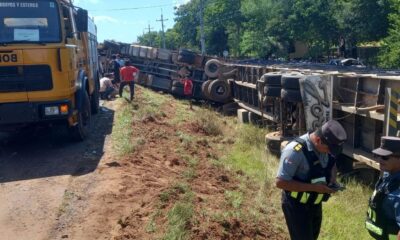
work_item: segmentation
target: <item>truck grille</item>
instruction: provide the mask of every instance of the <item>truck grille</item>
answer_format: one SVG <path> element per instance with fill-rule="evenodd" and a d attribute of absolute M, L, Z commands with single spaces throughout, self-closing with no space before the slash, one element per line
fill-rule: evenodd
<path fill-rule="evenodd" d="M 51 71 L 50 67 L 46 65 L 34 65 L 30 66 L 24 66 L 0 67 L 0 92 L 17 92 L 34 91 L 38 91 L 51 90 L 53 87 Z"/>

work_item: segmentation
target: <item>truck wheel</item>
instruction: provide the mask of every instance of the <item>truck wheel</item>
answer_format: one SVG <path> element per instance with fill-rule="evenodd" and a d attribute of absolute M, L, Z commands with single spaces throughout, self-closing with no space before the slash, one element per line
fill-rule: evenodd
<path fill-rule="evenodd" d="M 272 86 L 268 86 L 268 85 L 264 87 L 264 96 L 271 97 L 279 97 L 277 98 L 281 97 L 281 87 Z"/>
<path fill-rule="evenodd" d="M 263 79 L 265 83 L 265 85 L 270 86 L 280 87 L 281 85 L 281 79 L 282 75 L 277 73 L 268 73 L 264 75 L 263 75 L 261 79 Z"/>
<path fill-rule="evenodd" d="M 78 113 L 77 117 L 78 117 L 77 125 L 70 128 L 70 132 L 73 139 L 77 141 L 82 141 L 86 139 L 90 133 L 91 121 L 91 106 L 89 97 L 87 92 L 85 91 L 83 95 L 83 101 L 82 106 Z"/>
<path fill-rule="evenodd" d="M 98 79 L 97 81 L 96 79 L 95 84 L 95 88 L 93 93 L 90 99 L 91 103 L 90 102 L 91 108 L 91 113 L 93 114 L 97 114 L 99 111 L 99 86 L 100 88 Z"/>
<path fill-rule="evenodd" d="M 204 69 L 207 76 L 211 78 L 216 78 L 218 77 L 221 66 L 221 62 L 216 59 L 212 59 L 208 61 L 207 62 Z"/>
<path fill-rule="evenodd" d="M 211 97 L 211 99 L 217 102 L 224 103 L 228 101 L 231 97 L 231 90 L 229 85 L 226 81 L 222 80 L 215 80 L 211 82 L 208 88 L 208 91 Z"/>
<path fill-rule="evenodd" d="M 281 81 L 282 87 L 282 88 L 287 89 L 291 89 L 296 90 L 300 89 L 300 86 L 299 81 L 300 77 L 298 76 L 283 76 Z"/>
<path fill-rule="evenodd" d="M 283 89 L 282 88 L 281 95 L 281 99 L 287 102 L 293 102 L 297 103 L 298 102 L 302 102 L 302 98 L 301 93 L 299 90 Z"/>
<path fill-rule="evenodd" d="M 212 100 L 211 97 L 210 93 L 208 89 L 209 89 L 209 85 L 211 84 L 212 80 L 208 80 L 204 82 L 203 81 L 201 88 L 202 94 L 206 99 L 211 100 Z"/>

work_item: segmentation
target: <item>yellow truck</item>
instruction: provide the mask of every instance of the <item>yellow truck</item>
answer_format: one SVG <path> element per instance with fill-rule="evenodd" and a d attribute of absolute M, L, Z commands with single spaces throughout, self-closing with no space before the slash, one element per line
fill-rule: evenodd
<path fill-rule="evenodd" d="M 99 76 L 96 29 L 94 22 L 89 18 L 86 10 L 74 6 L 70 0 L 0 0 L 0 131 L 8 131 L 30 126 L 34 124 L 53 124 L 57 123 L 66 124 L 73 138 L 77 140 L 84 140 L 90 132 L 91 115 L 99 111 Z"/>

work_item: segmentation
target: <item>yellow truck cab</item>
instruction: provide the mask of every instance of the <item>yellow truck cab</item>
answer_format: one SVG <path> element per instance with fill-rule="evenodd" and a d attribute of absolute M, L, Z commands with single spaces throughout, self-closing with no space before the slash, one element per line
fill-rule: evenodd
<path fill-rule="evenodd" d="M 67 124 L 69 131 L 76 140 L 83 140 L 89 135 L 91 116 L 99 111 L 99 77 L 97 47 L 96 27 L 88 15 L 87 11 L 73 6 L 72 1 L 62 0 L 0 0 L 0 131 L 8 131 L 40 123 L 58 123 Z"/>

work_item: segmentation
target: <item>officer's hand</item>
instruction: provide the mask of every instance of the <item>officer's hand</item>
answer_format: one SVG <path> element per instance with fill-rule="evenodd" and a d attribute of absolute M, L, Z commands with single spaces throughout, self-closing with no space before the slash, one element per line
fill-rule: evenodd
<path fill-rule="evenodd" d="M 329 193 L 327 194 L 333 193 L 336 191 L 330 188 L 325 184 L 314 184 L 314 186 L 312 186 L 316 189 L 314 191 L 318 193 Z"/>

